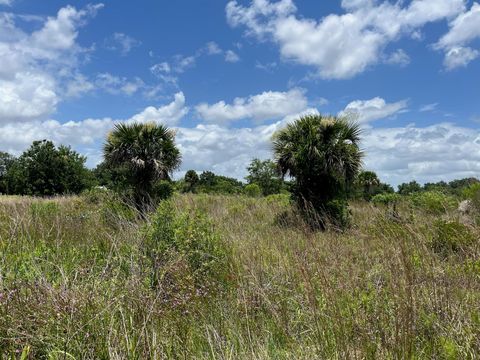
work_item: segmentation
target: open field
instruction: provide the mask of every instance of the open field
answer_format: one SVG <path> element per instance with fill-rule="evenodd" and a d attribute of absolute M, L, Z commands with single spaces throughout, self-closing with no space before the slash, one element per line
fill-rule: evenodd
<path fill-rule="evenodd" d="M 312 232 L 287 215 L 290 206 L 284 197 L 251 198 L 204 195 L 175 195 L 171 209 L 159 214 L 152 222 L 136 219 L 132 211 L 113 201 L 90 196 L 40 200 L 29 198 L 9 197 L 0 199 L 0 354 L 35 359 L 186 359 L 329 359 L 400 358 L 475 359 L 480 355 L 480 229 L 477 225 L 459 223 L 455 211 L 440 215 L 430 215 L 419 209 L 400 208 L 400 218 L 391 218 L 385 209 L 361 202 L 352 205 L 353 226 L 345 232 Z M 183 242 L 169 256 L 157 257 L 163 217 L 171 211 L 177 215 L 173 236 Z M 215 255 L 201 272 L 194 272 L 189 249 L 207 237 Z"/>

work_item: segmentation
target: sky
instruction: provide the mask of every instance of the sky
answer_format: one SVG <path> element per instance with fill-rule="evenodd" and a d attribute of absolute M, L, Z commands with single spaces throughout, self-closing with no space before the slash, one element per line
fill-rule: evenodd
<path fill-rule="evenodd" d="M 19 155 L 35 140 L 47 139 L 70 146 L 87 157 L 87 165 L 92 168 L 102 161 L 102 147 L 106 134 L 119 122 L 157 122 L 176 129 L 176 142 L 183 156 L 182 168 L 175 174 L 179 178 L 187 169 L 206 170 L 241 179 L 246 175 L 246 167 L 253 158 L 271 158 L 271 137 L 275 132 L 302 115 L 317 113 L 355 118 L 362 126 L 362 148 L 365 153 L 364 168 L 377 172 L 381 180 L 394 185 L 415 179 L 421 183 L 475 176 L 480 178 L 480 3 L 468 0 L 331 0 L 327 1 L 289 0 L 239 0 L 235 1 L 203 0 L 70 1 L 0 0 L 0 150 Z"/>

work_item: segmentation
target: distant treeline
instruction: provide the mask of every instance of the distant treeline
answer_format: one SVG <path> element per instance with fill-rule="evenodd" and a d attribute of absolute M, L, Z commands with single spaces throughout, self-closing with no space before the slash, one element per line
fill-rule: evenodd
<path fill-rule="evenodd" d="M 100 185 L 117 192 L 129 192 L 129 167 L 116 166 L 103 162 L 93 169 L 89 169 L 85 166 L 86 158 L 69 147 L 61 145 L 57 147 L 49 140 L 35 141 L 19 158 L 5 152 L 0 152 L 0 194 L 16 195 L 49 196 L 59 195 L 77 194 Z M 293 183 L 281 177 L 274 161 L 253 159 L 247 169 L 248 175 L 243 182 L 233 178 L 215 174 L 210 171 L 197 172 L 189 169 L 181 180 L 161 180 L 164 186 L 160 187 L 165 191 L 165 184 L 168 184 L 167 192 L 176 191 L 184 193 L 243 194 L 256 197 L 291 192 Z M 363 199 L 368 201 L 380 194 L 393 194 L 408 195 L 421 192 L 436 191 L 451 195 L 461 196 L 464 190 L 474 184 L 480 183 L 477 178 L 466 178 L 447 182 L 427 183 L 422 186 L 416 181 L 400 184 L 396 192 L 391 185 L 382 182 L 373 171 L 361 171 L 354 183 L 348 191 L 350 199 Z"/>

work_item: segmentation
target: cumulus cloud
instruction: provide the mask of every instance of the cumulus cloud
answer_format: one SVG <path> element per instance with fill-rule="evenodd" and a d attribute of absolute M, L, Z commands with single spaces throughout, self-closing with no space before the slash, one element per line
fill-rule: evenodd
<path fill-rule="evenodd" d="M 268 91 L 257 95 L 253 95 L 246 98 L 235 98 L 232 104 L 227 104 L 224 100 L 211 105 L 205 103 L 199 104 L 196 108 L 198 115 L 207 122 L 224 123 L 244 119 L 252 119 L 256 121 L 265 121 L 286 116 L 306 109 L 308 102 L 305 96 L 304 90 L 296 88 L 285 92 Z"/>
<path fill-rule="evenodd" d="M 449 70 L 459 67 L 465 66 L 480 55 L 479 51 L 467 46 L 472 41 L 480 37 L 480 4 L 474 2 L 469 11 L 462 13 L 451 22 L 449 31 L 434 45 L 436 49 L 444 50 L 445 56 L 444 65 Z"/>
<path fill-rule="evenodd" d="M 350 78 L 364 71 L 369 67 L 380 62 L 386 46 L 404 36 L 412 36 L 427 23 L 451 18 L 460 14 L 465 10 L 464 0 L 413 0 L 406 7 L 402 1 L 394 3 L 387 1 L 381 2 L 370 0 L 346 0 L 341 3 L 345 11 L 343 15 L 331 14 L 319 20 L 305 18 L 296 16 L 296 8 L 292 0 L 282 0 L 275 2 L 264 0 L 253 0 L 249 6 L 242 6 L 236 1 L 230 1 L 226 7 L 226 13 L 229 24 L 235 27 L 242 26 L 246 28 L 246 33 L 261 40 L 269 40 L 278 44 L 282 57 L 300 64 L 316 67 L 319 77 L 330 79 L 341 79 Z M 404 53 L 398 53 L 391 60 L 405 66 L 407 59 Z"/>
<path fill-rule="evenodd" d="M 70 6 L 60 9 L 55 17 L 48 17 L 38 30 L 27 33 L 16 26 L 15 15 L 0 13 L 0 123 L 4 123 L 16 121 L 29 121 L 33 119 L 44 119 L 54 112 L 62 97 L 59 83 L 75 80 L 77 58 L 85 51 L 76 42 L 79 28 L 104 5 L 100 4 L 88 6 L 80 10 Z M 77 78 L 77 86 L 71 85 L 70 92 L 78 94 L 81 90 L 78 82 L 83 79 Z"/>
<path fill-rule="evenodd" d="M 367 155 L 365 162 L 367 168 L 377 171 L 384 180 L 396 185 L 400 183 L 414 179 L 423 183 L 467 177 L 478 176 L 480 172 L 480 133 L 479 129 L 461 127 L 448 123 L 442 123 L 425 127 L 408 126 L 396 128 L 372 129 L 366 130 L 364 134 L 363 146 Z"/>
<path fill-rule="evenodd" d="M 387 118 L 406 110 L 407 104 L 406 100 L 399 101 L 394 103 L 388 103 L 382 98 L 376 97 L 369 100 L 357 100 L 349 103 L 344 110 L 339 113 L 339 115 L 353 118 L 360 123 L 366 123 L 381 119 Z"/>
<path fill-rule="evenodd" d="M 170 126 L 177 125 L 180 120 L 189 112 L 188 107 L 185 106 L 185 98 L 184 93 L 180 92 L 174 95 L 174 101 L 167 105 L 160 107 L 156 108 L 152 106 L 148 107 L 128 120 L 128 122 L 141 122 L 139 123 L 152 122 L 162 123 Z"/>
<path fill-rule="evenodd" d="M 0 143 L 2 143 L 2 151 L 6 151 L 17 154 L 26 149 L 34 140 L 49 139 L 58 144 L 70 145 L 82 152 L 86 151 L 93 156 L 89 161 L 89 165 L 94 166 L 96 161 L 101 158 L 100 151 L 100 142 L 103 141 L 106 135 L 112 128 L 115 123 L 122 122 L 149 122 L 151 121 L 164 124 L 171 126 L 177 125 L 181 119 L 187 114 L 188 109 L 185 105 L 185 98 L 182 92 L 175 94 L 173 101 L 166 105 L 158 107 L 149 106 L 141 112 L 128 119 L 113 119 L 109 118 L 97 119 L 87 119 L 80 121 L 71 121 L 64 123 L 54 120 L 37 120 L 21 123 L 12 122 L 6 124 L 0 125 Z"/>

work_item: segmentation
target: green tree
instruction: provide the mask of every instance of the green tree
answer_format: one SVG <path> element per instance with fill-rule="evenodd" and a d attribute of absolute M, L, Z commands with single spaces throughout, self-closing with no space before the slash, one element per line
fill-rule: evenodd
<path fill-rule="evenodd" d="M 279 193 L 282 188 L 283 182 L 279 175 L 277 167 L 275 163 L 271 160 L 266 160 L 262 161 L 258 159 L 253 159 L 247 169 L 249 174 L 246 178 L 249 184 L 257 184 L 260 188 L 263 195 L 266 196 L 273 194 Z"/>
<path fill-rule="evenodd" d="M 380 181 L 376 173 L 372 171 L 361 171 L 358 176 L 356 182 L 356 186 L 360 192 L 362 197 L 366 200 L 370 200 L 372 196 L 374 196 L 377 188 L 380 186 Z"/>
<path fill-rule="evenodd" d="M 154 189 L 155 183 L 160 180 L 170 180 L 171 173 L 178 168 L 181 162 L 180 152 L 175 144 L 175 132 L 163 125 L 152 123 L 134 123 L 130 124 L 117 124 L 114 129 L 108 136 L 104 148 L 104 156 L 107 163 L 112 166 L 126 167 L 129 172 L 128 181 L 131 187 L 136 206 L 141 210 L 146 210 L 155 202 Z"/>
<path fill-rule="evenodd" d="M 14 156 L 9 154 L 5 152 L 0 152 L 0 194 L 9 194 L 9 188 L 8 173 L 10 169 L 13 165 L 15 163 L 16 159 Z"/>
<path fill-rule="evenodd" d="M 185 185 L 184 190 L 186 192 L 195 192 L 195 190 L 199 182 L 199 177 L 195 170 L 188 170 L 185 175 L 184 177 L 184 181 Z"/>
<path fill-rule="evenodd" d="M 398 193 L 402 195 L 408 195 L 413 193 L 420 192 L 422 189 L 421 185 L 414 180 L 408 183 L 403 183 L 399 185 L 398 186 Z"/>
<path fill-rule="evenodd" d="M 13 163 L 7 174 L 9 185 L 9 191 L 16 194 L 42 196 L 50 196 L 62 194 L 78 193 L 93 185 L 93 176 L 90 170 L 85 167 L 86 158 L 80 155 L 69 147 L 61 145 L 57 148 L 50 140 L 34 141 L 30 148 L 21 155 L 18 160 Z"/>
<path fill-rule="evenodd" d="M 288 175 L 294 179 L 293 196 L 300 209 L 307 210 L 313 210 L 314 214 L 325 215 L 339 226 L 346 225 L 348 220 L 347 201 L 347 190 L 352 184 L 360 170 L 363 155 L 359 148 L 360 134 L 360 129 L 358 125 L 343 118 L 327 117 L 320 115 L 302 117 L 274 135 L 273 144 L 275 160 L 283 176 Z"/>

